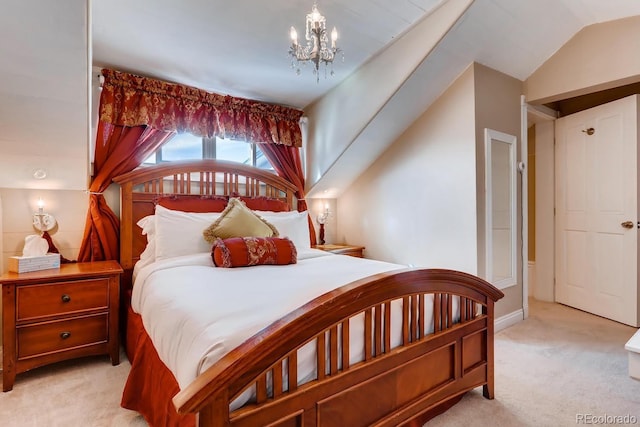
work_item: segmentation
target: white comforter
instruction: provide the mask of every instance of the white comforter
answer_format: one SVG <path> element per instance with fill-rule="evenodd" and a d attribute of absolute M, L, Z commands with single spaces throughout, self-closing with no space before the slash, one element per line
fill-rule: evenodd
<path fill-rule="evenodd" d="M 319 295 L 362 277 L 401 268 L 401 265 L 331 254 L 317 250 L 299 251 L 297 264 L 284 266 L 258 266 L 243 268 L 217 268 L 213 266 L 210 253 L 205 253 L 173 258 L 153 263 L 137 270 L 132 297 L 132 309 L 141 314 L 144 325 L 158 352 L 160 358 L 173 373 L 181 389 L 187 386 L 202 372 L 235 347 L 271 323 Z M 299 367 L 300 377 L 315 370 L 314 360 L 310 360 L 309 367 Z"/>

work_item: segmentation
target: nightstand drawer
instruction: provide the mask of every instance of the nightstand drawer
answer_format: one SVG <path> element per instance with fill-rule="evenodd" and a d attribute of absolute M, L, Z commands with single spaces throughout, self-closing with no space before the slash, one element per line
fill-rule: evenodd
<path fill-rule="evenodd" d="M 39 285 L 24 286 L 17 289 L 16 296 L 17 307 L 16 318 L 18 322 L 26 320 L 61 314 L 77 312 L 94 309 L 106 309 L 109 304 L 109 278 L 100 278 L 98 279 L 82 280 L 66 282 L 56 282 Z"/>
<path fill-rule="evenodd" d="M 38 324 L 17 328 L 17 350 L 18 360 L 34 356 L 95 344 L 106 343 L 108 339 L 108 314 L 102 314 L 94 316 L 83 317 L 60 321 Z"/>

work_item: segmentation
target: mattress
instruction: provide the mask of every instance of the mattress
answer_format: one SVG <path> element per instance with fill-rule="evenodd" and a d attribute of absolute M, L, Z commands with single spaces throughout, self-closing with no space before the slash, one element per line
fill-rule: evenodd
<path fill-rule="evenodd" d="M 214 268 L 210 253 L 181 256 L 151 263 L 137 270 L 131 301 L 133 311 L 140 314 L 145 328 L 161 360 L 173 374 L 182 390 L 200 374 L 234 348 L 273 322 L 318 296 L 355 280 L 375 274 L 405 268 L 397 264 L 333 254 L 317 250 L 299 250 L 297 264 L 278 266 L 269 265 L 240 268 Z M 311 342 L 299 350 L 298 359 L 299 382 L 304 382 L 316 377 L 315 343 Z M 356 317 L 351 320 L 350 363 L 363 360 L 364 353 L 362 320 Z M 399 345 L 401 338 L 401 301 L 393 301 L 391 346 Z M 249 391 L 235 401 L 231 408 L 239 406 L 251 398 Z M 432 314 L 428 309 L 424 321 L 432 324 Z M 453 309 L 457 313 L 457 300 Z"/>

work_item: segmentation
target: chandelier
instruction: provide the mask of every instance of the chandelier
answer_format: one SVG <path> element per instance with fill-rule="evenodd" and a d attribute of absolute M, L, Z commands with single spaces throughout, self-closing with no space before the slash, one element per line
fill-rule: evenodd
<path fill-rule="evenodd" d="M 306 45 L 302 45 L 298 43 L 298 37 L 296 29 L 292 26 L 290 30 L 290 35 L 292 43 L 288 53 L 292 56 L 291 68 L 296 68 L 296 73 L 300 75 L 300 62 L 304 65 L 308 62 L 313 63 L 313 72 L 316 74 L 317 82 L 319 82 L 320 65 L 321 61 L 325 66 L 325 79 L 327 65 L 332 63 L 337 53 L 341 51 L 336 45 L 338 35 L 335 26 L 331 32 L 331 40 L 330 45 L 326 30 L 326 19 L 318 10 L 317 6 L 314 2 L 311 13 L 306 15 L 306 24 L 305 33 Z M 330 75 L 334 75 L 333 68 L 331 68 Z"/>

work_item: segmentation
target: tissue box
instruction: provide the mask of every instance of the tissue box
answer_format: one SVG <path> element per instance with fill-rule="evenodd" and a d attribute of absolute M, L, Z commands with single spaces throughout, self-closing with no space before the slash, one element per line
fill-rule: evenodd
<path fill-rule="evenodd" d="M 60 268 L 60 254 L 56 253 L 48 253 L 41 256 L 13 256 L 9 258 L 9 271 L 11 272 L 22 273 L 48 269 Z"/>

